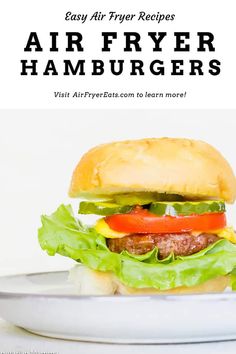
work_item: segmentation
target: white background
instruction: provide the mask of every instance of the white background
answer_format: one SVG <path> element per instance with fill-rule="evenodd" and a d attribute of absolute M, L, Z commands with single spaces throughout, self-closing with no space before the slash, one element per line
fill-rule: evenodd
<path fill-rule="evenodd" d="M 67 196 L 71 175 L 82 154 L 95 145 L 116 140 L 150 137 L 186 137 L 204 140 L 215 146 L 229 161 L 236 173 L 235 134 L 236 126 L 235 111 L 213 110 L 87 110 L 42 110 L 34 111 L 26 110 L 12 111 L 8 110 L 1 113 L 0 138 L 0 162 L 1 166 L 0 185 L 0 193 L 1 197 L 0 210 L 1 219 L 0 226 L 1 237 L 0 256 L 0 273 L 4 274 L 68 268 L 72 265 L 72 261 L 61 256 L 50 257 L 43 253 L 37 242 L 37 229 L 40 224 L 40 214 L 45 213 L 51 213 L 62 203 L 72 203 L 76 213 L 78 206 L 79 200 L 70 200 Z M 235 225 L 235 207 L 230 206 L 228 210 L 229 223 Z"/>
<path fill-rule="evenodd" d="M 215 0 L 199 0 L 194 2 L 187 0 L 174 0 L 137 2 L 121 0 L 116 2 L 112 2 L 107 0 L 78 2 L 74 0 L 69 1 L 52 0 L 48 1 L 16 0 L 1 1 L 0 5 L 1 17 L 0 41 L 1 45 L 0 70 L 1 83 L 0 88 L 0 108 L 97 108 L 130 108 L 135 107 L 152 108 L 235 108 L 235 92 L 234 85 L 236 76 L 235 67 L 235 0 L 228 0 L 224 2 Z M 91 59 L 103 59 L 106 63 L 110 59 L 141 59 L 147 64 L 157 57 L 164 60 L 166 64 L 166 76 L 154 76 L 148 73 L 142 77 L 130 77 L 128 66 L 122 76 L 115 77 L 107 71 L 103 76 L 93 77 L 89 74 L 84 77 L 64 76 L 47 77 L 41 75 L 34 77 L 20 75 L 21 68 L 20 59 L 39 59 L 39 72 L 42 71 L 48 59 L 54 59 L 60 73 L 63 59 L 69 59 L 73 61 L 83 58 L 87 61 L 89 71 Z M 154 22 L 146 22 L 142 23 L 135 21 L 120 24 L 106 21 L 100 22 L 66 22 L 64 18 L 67 11 L 92 14 L 96 11 L 108 12 L 113 11 L 120 13 L 136 13 L 143 10 L 149 13 L 175 13 L 175 21 L 158 23 Z M 102 92 L 107 90 L 117 92 L 149 91 L 154 92 L 170 91 L 177 92 L 187 92 L 186 98 L 178 99 L 109 99 L 85 100 L 77 98 L 72 99 L 57 99 L 53 97 L 55 91 L 67 91 L 71 92 L 88 90 L 92 92 Z M 186 62 L 190 59 L 201 59 L 206 62 L 213 58 L 219 59 L 222 63 L 222 73 L 218 76 L 212 76 L 206 73 L 203 77 L 177 76 L 170 76 L 170 59 L 183 58 Z M 65 53 L 65 31 L 77 31 L 83 33 L 85 49 L 84 53 Z M 124 39 L 122 35 L 123 31 L 136 31 L 141 33 L 143 51 L 139 53 L 123 53 Z M 213 53 L 196 52 L 197 40 L 196 33 L 200 31 L 211 31 L 215 36 L 214 44 L 217 50 Z M 184 31 L 191 32 L 191 38 L 189 42 L 191 47 L 191 53 L 174 53 L 174 31 Z M 163 41 L 163 53 L 159 56 L 152 52 L 151 40 L 147 38 L 147 31 L 165 31 L 169 34 Z M 45 48 L 43 52 L 30 54 L 23 51 L 31 31 L 37 31 L 41 44 Z M 114 43 L 111 53 L 101 53 L 102 42 L 101 31 L 118 31 L 118 38 Z M 49 31 L 59 31 L 59 53 L 50 53 L 48 49 L 50 44 L 48 35 Z M 185 71 L 189 71 L 187 63 Z"/>

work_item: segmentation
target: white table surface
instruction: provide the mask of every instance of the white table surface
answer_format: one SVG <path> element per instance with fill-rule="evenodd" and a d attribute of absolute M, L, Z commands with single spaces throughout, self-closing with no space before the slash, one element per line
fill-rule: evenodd
<path fill-rule="evenodd" d="M 124 345 L 102 344 L 80 342 L 52 339 L 35 335 L 14 326 L 0 319 L 0 353 L 3 354 L 11 353 L 20 354 L 66 354 L 115 354 L 119 353 L 126 354 L 173 354 L 185 354 L 189 353 L 194 354 L 236 354 L 236 341 L 217 342 L 211 343 L 188 344 L 166 345 Z"/>

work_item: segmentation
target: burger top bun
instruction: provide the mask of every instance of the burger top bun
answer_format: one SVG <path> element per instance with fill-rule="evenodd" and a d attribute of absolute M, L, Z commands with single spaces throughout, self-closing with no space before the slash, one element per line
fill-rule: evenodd
<path fill-rule="evenodd" d="M 156 192 L 182 195 L 188 198 L 198 199 L 207 198 L 214 198 L 221 199 L 229 203 L 233 203 L 236 198 L 236 179 L 230 166 L 223 156 L 214 148 L 210 145 L 202 141 L 186 139 L 162 138 L 146 139 L 116 142 L 100 145 L 87 152 L 82 158 L 75 169 L 72 178 L 69 193 L 70 197 L 83 197 L 88 198 L 106 196 L 116 194 L 138 192 Z"/>
<path fill-rule="evenodd" d="M 147 295 L 158 294 L 162 295 L 171 294 L 175 295 L 182 294 L 200 293 L 223 292 L 230 282 L 230 276 L 221 276 L 207 281 L 199 285 L 191 287 L 184 287 L 184 286 L 163 291 L 157 289 L 151 288 L 130 288 L 121 283 L 112 273 L 108 272 L 101 272 L 92 270 L 80 264 L 79 264 L 70 269 L 69 280 L 73 285 L 75 289 L 76 294 L 81 295 L 112 295 L 116 294 L 129 295 Z"/>

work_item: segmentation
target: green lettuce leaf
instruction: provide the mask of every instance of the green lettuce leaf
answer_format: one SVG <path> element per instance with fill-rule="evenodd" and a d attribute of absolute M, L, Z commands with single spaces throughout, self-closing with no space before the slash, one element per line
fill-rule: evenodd
<path fill-rule="evenodd" d="M 41 218 L 42 226 L 38 232 L 38 239 L 42 249 L 47 251 L 49 255 L 54 255 L 57 253 L 70 257 L 72 256 L 66 250 L 66 246 L 76 250 L 77 249 L 83 250 L 90 249 L 90 250 L 99 248 L 103 249 L 107 249 L 106 243 L 104 237 L 97 234 L 95 230 L 86 226 L 82 225 L 73 215 L 72 207 L 69 205 L 61 205 L 53 214 L 49 216 L 43 215 Z"/>
<path fill-rule="evenodd" d="M 234 268 L 230 274 L 230 285 L 232 290 L 235 291 L 236 291 L 236 267 L 235 270 Z"/>
<path fill-rule="evenodd" d="M 231 274 L 231 280 L 232 288 L 236 290 L 236 276 L 234 275 L 236 266 L 236 246 L 227 240 L 223 239 L 195 254 L 183 257 L 176 257 L 172 254 L 163 260 L 158 260 L 158 249 L 155 249 L 143 255 L 133 255 L 126 251 L 119 254 L 110 251 L 107 246 L 105 238 L 97 233 L 94 229 L 83 225 L 74 216 L 70 205 L 62 205 L 50 216 L 42 216 L 42 226 L 39 230 L 38 235 L 39 242 L 43 250 L 47 251 L 49 255 L 61 254 L 84 264 L 90 268 L 101 271 L 110 271 L 115 273 L 122 283 L 130 287 L 140 288 L 153 287 L 161 290 L 165 290 L 181 286 L 194 286 L 221 275 Z"/>

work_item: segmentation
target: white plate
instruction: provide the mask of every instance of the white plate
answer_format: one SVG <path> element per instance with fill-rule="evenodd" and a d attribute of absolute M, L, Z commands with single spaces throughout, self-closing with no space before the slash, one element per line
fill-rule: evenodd
<path fill-rule="evenodd" d="M 71 285 L 67 282 L 68 272 L 53 272 L 45 273 L 0 277 L 0 316 L 6 320 L 29 331 L 46 336 L 68 339 L 103 342 L 126 343 L 170 343 L 193 342 L 236 339 L 236 294 L 232 293 L 194 295 L 142 296 L 76 296 Z"/>

